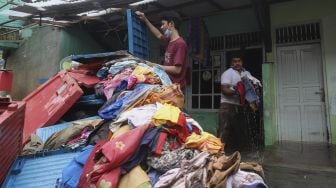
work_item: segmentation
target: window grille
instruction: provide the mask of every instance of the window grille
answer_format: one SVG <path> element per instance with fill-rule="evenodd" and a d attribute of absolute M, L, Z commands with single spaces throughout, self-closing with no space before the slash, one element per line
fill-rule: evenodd
<path fill-rule="evenodd" d="M 210 50 L 213 51 L 217 51 L 227 49 L 233 49 L 237 48 L 255 46 L 262 45 L 262 34 L 259 30 L 255 32 L 242 33 L 234 34 L 229 34 L 221 36 L 211 37 L 210 40 Z"/>
<path fill-rule="evenodd" d="M 307 23 L 309 24 L 304 24 L 288 26 L 279 28 L 276 29 L 276 44 L 282 44 L 293 43 L 311 41 L 315 41 L 320 40 L 320 24 L 318 23 Z"/>

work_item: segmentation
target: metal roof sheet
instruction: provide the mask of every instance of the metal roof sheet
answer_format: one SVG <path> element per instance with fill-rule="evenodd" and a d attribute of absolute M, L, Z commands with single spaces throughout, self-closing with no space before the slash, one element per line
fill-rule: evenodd
<path fill-rule="evenodd" d="M 20 20 L 16 20 L 16 21 L 11 19 L 8 15 L 0 15 L 0 25 L 1 27 L 10 28 L 20 28 L 24 23 L 24 22 Z M 8 10 L 18 5 L 19 4 L 21 4 L 21 1 L 17 0 L 13 0 L 11 1 L 0 1 L 0 12 Z"/>
<path fill-rule="evenodd" d="M 61 179 L 63 169 L 73 158 L 79 154 L 79 152 L 56 151 L 58 152 L 41 153 L 40 156 L 21 156 L 17 158 L 8 174 L 4 183 L 2 186 L 4 188 L 34 188 L 38 187 L 49 188 L 54 188 L 56 184 L 58 178 Z"/>
<path fill-rule="evenodd" d="M 54 133 L 60 131 L 65 128 L 69 126 L 74 122 L 90 120 L 97 119 L 99 119 L 99 116 L 93 116 L 95 117 L 91 117 L 79 120 L 63 123 L 50 126 L 41 128 L 38 128 L 36 131 L 36 135 L 40 137 L 43 142 L 43 143 Z"/>

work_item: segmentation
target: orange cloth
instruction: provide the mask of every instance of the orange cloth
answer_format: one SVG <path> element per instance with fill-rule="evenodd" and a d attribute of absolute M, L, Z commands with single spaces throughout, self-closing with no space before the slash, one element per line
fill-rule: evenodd
<path fill-rule="evenodd" d="M 206 132 L 202 132 L 201 135 L 200 135 L 193 133 L 189 136 L 186 139 L 186 140 L 185 144 L 187 148 L 192 148 L 207 152 L 211 153 L 212 154 L 216 154 L 221 151 L 224 147 L 224 145 L 219 138 L 218 138 L 213 135 Z"/>
<path fill-rule="evenodd" d="M 177 107 L 182 108 L 184 107 L 184 96 L 178 84 L 172 84 L 167 86 L 163 86 L 157 90 L 146 93 L 146 96 L 143 97 L 128 108 L 127 110 L 131 109 L 135 107 L 142 106 L 148 104 L 153 104 L 157 102 L 164 104 L 164 103 L 171 104 Z"/>
<path fill-rule="evenodd" d="M 159 93 L 158 93 L 160 98 L 163 100 L 167 100 L 171 102 L 168 103 L 174 104 L 172 105 L 176 106 L 180 108 L 183 108 L 184 106 L 184 96 L 180 88 L 180 85 L 176 84 L 170 84 L 172 85 L 165 86 L 164 85 Z"/>
<path fill-rule="evenodd" d="M 148 92 L 145 97 L 144 97 L 137 101 L 131 106 L 126 110 L 129 110 L 136 107 L 142 106 L 148 104 L 155 104 L 156 102 L 163 103 L 168 103 L 171 101 L 161 99 L 159 94 L 155 92 L 151 91 L 153 92 Z"/>

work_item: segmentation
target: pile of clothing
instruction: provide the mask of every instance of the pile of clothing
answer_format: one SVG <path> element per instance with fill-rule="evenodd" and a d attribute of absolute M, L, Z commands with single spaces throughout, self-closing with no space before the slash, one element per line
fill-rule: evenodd
<path fill-rule="evenodd" d="M 51 150 L 62 148 L 81 148 L 81 153 L 71 161 L 69 165 L 63 170 L 62 178 L 59 182 L 59 187 L 83 187 L 116 188 L 177 187 L 267 187 L 263 180 L 263 171 L 261 166 L 255 163 L 242 163 L 239 151 L 227 156 L 224 152 L 224 145 L 219 138 L 203 130 L 201 125 L 183 110 L 184 104 L 184 96 L 177 84 L 173 84 L 164 70 L 158 66 L 150 67 L 143 63 L 143 60 L 128 55 L 106 62 L 96 75 L 102 80 L 94 87 L 96 95 L 106 99 L 105 104 L 99 109 L 98 114 L 100 118 L 76 123 L 54 134 L 44 143 L 35 140 L 25 151 L 30 152 L 34 144 L 39 148 Z"/>

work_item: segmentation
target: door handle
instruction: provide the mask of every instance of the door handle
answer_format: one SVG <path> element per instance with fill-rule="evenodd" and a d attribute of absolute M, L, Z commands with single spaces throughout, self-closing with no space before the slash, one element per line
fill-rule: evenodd
<path fill-rule="evenodd" d="M 325 95 L 324 88 L 321 88 L 319 92 L 315 92 L 316 95 L 321 95 L 321 101 L 324 102 L 325 102 Z"/>

